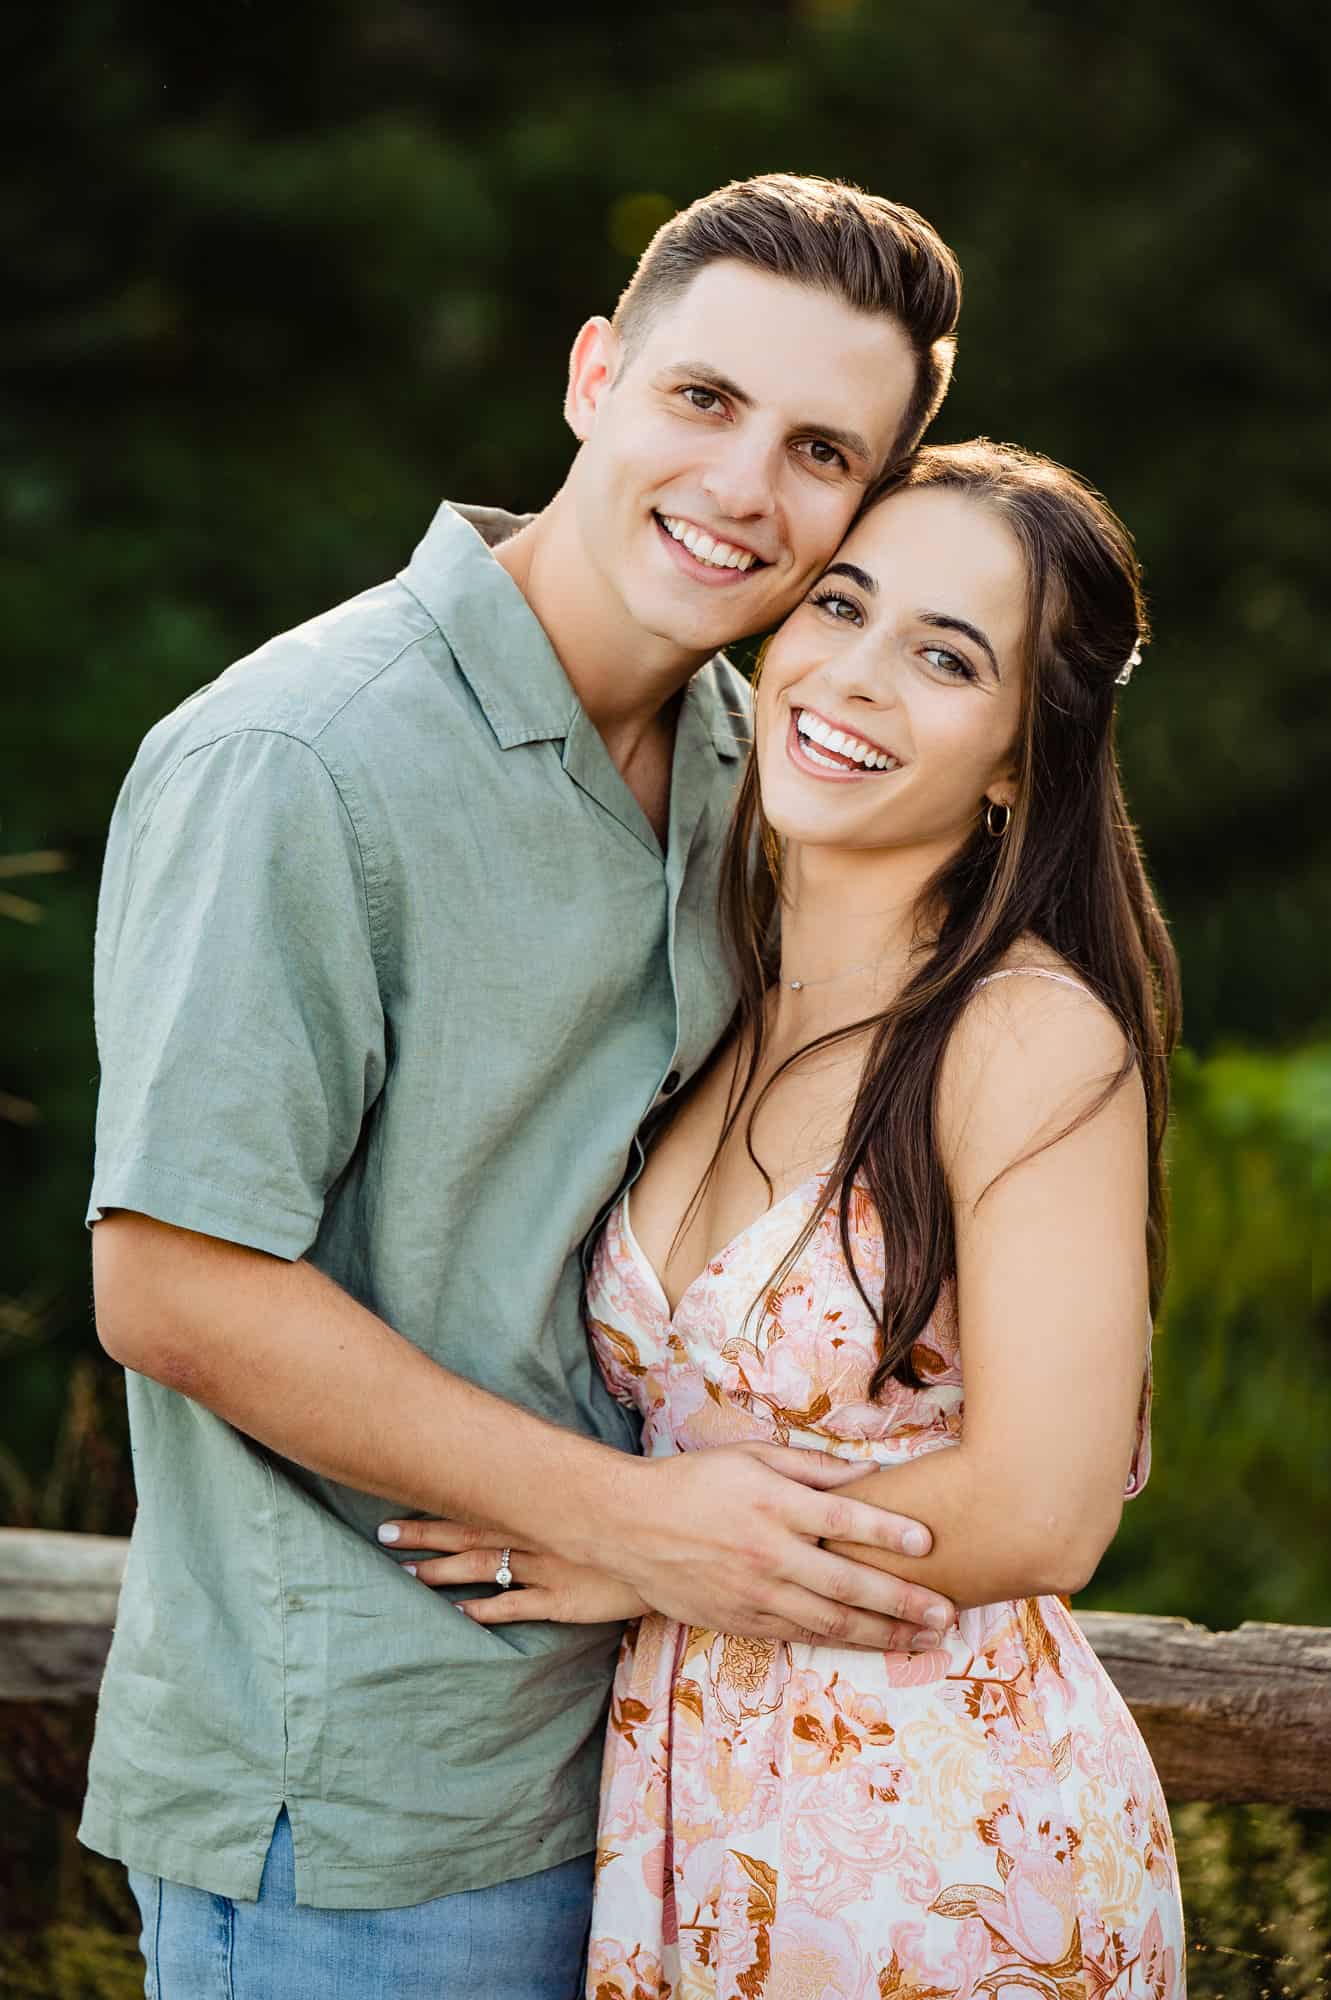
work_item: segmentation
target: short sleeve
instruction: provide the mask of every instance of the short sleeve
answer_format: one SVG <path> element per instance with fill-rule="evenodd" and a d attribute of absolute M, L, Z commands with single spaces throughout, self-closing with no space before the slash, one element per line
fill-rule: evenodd
<path fill-rule="evenodd" d="M 276 730 L 242 729 L 189 752 L 163 779 L 131 772 L 112 821 L 98 914 L 94 999 L 101 1074 L 90 1223 L 117 1207 L 295 1260 L 317 1235 L 326 1194 L 351 1159 L 386 1072 L 384 1022 L 373 946 L 363 844 L 337 785 L 314 748 Z"/>

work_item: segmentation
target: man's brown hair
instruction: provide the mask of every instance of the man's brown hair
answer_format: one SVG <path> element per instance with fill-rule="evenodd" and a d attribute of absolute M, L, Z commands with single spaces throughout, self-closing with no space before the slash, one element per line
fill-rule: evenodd
<path fill-rule="evenodd" d="M 651 240 L 617 305 L 613 323 L 630 357 L 643 329 L 662 307 L 677 299 L 706 265 L 727 259 L 831 293 L 856 311 L 891 316 L 909 340 L 917 361 L 915 388 L 890 456 L 890 465 L 898 464 L 914 449 L 941 404 L 951 378 L 961 297 L 961 272 L 954 254 L 917 212 L 843 182 L 779 172 L 734 182 L 702 197 L 662 226 Z"/>

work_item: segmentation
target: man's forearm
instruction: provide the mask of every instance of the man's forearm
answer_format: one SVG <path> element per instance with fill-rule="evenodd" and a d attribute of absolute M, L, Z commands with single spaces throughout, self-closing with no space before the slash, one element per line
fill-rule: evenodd
<path fill-rule="evenodd" d="M 759 1637 L 825 1636 L 880 1647 L 908 1640 L 928 1609 L 951 1615 L 933 1596 L 828 1555 L 818 1542 L 841 1533 L 892 1550 L 914 1526 L 876 1508 L 842 1501 L 829 1489 L 846 1484 L 846 1468 L 815 1453 L 722 1449 L 646 1461 L 561 1430 L 449 1373 L 314 1269 L 121 1211 L 97 1223 L 93 1236 L 99 1336 L 116 1360 L 192 1398 L 248 1435 L 327 1478 L 384 1498 L 386 1515 L 405 1507 L 485 1525 L 513 1543 L 545 1550 L 630 1582 L 645 1601 L 682 1622 Z"/>
<path fill-rule="evenodd" d="M 585 1525 L 604 1520 L 639 1465 L 632 1458 L 560 1429 L 446 1371 L 306 1261 L 291 1263 L 121 1211 L 99 1223 L 92 1233 L 99 1336 L 114 1358 L 199 1402 L 249 1436 L 323 1476 L 406 1507 L 488 1523 L 576 1559 L 586 1555 Z"/>

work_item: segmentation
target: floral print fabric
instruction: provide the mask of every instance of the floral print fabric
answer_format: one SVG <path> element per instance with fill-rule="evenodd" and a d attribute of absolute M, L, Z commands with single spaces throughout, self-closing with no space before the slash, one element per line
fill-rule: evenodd
<path fill-rule="evenodd" d="M 942 1643 L 946 1660 L 749 1640 L 681 1626 L 653 1613 L 628 1629 L 616 1677 L 605 1756 L 588 2000 L 972 2000 L 1181 2000 L 1184 1990 L 1182 1915 L 1168 1817 L 1155 1771 L 1130 1715 L 1062 1602 L 1044 1597 L 967 1610 Z M 946 1293 L 913 1361 L 924 1386 L 868 1400 L 877 1332 L 844 1264 L 833 1206 L 775 1293 L 764 1288 L 822 1189 L 817 1176 L 773 1207 L 713 1260 L 670 1313 L 660 1285 L 632 1237 L 625 1197 L 608 1220 L 588 1277 L 588 1316 L 596 1355 L 614 1393 L 643 1413 L 645 1452 L 655 1455 L 756 1439 L 817 1448 L 881 1465 L 949 1446 L 960 1437 L 963 1407 L 954 1297 Z M 855 1255 L 870 1290 L 882 1283 L 882 1240 L 869 1202 L 855 1200 Z M 1148 1381 L 1128 1493 L 1139 1490 L 1149 1466 Z"/>

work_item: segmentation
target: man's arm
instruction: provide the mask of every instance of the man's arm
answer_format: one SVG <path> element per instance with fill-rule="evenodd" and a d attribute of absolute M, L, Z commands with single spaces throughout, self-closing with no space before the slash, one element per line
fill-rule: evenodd
<path fill-rule="evenodd" d="M 917 1594 L 817 1547 L 819 1536 L 840 1533 L 895 1547 L 900 1527 L 814 1489 L 845 1481 L 846 1469 L 793 1454 L 732 1452 L 649 1465 L 562 1432 L 450 1375 L 307 1263 L 329 1193 L 349 1167 L 388 1076 L 390 1035 L 381 993 L 396 978 L 391 933 L 400 890 L 392 856 L 321 752 L 279 729 L 247 725 L 187 747 L 168 730 L 147 748 L 116 810 L 99 908 L 96 991 L 102 1073 L 92 1214 L 99 1331 L 113 1355 L 200 1402 L 295 1462 L 398 1504 L 496 1519 L 517 1539 L 554 1530 L 564 1551 L 600 1562 L 681 1618 L 757 1633 L 807 1628 L 887 1643 L 893 1612 L 923 1608 Z"/>
<path fill-rule="evenodd" d="M 932 1591 L 818 1547 L 819 1537 L 867 1545 L 895 1565 L 911 1523 L 836 1491 L 857 1469 L 815 1453 L 725 1449 L 653 1461 L 634 1458 L 559 1429 L 446 1371 L 312 1267 L 121 1210 L 105 1215 L 92 1232 L 98 1334 L 112 1358 L 196 1400 L 253 1438 L 319 1474 L 400 1505 L 494 1523 L 516 1542 L 531 1542 L 630 1582 L 647 1602 L 684 1622 L 761 1637 L 819 1637 L 878 1647 L 907 1643 L 930 1610 L 946 1624 L 952 1609 Z"/>

